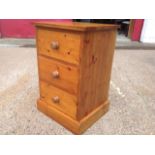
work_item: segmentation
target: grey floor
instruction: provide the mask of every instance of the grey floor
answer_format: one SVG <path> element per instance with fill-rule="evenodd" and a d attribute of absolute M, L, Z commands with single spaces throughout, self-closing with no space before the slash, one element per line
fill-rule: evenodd
<path fill-rule="evenodd" d="M 149 134 L 155 134 L 155 50 L 116 50 L 115 52 L 110 89 L 110 93 L 109 93 L 111 104 L 109 112 L 83 134 Z M 0 88 L 0 134 L 69 134 L 73 134 L 54 121 L 41 113 L 36 108 L 36 100 L 39 95 L 38 88 L 38 84 L 36 50 L 35 48 L 4 47 L 0 47 L 0 79 L 1 83 Z"/>
<path fill-rule="evenodd" d="M 155 43 L 143 43 L 136 41 L 132 41 L 127 37 L 123 35 L 117 35 L 116 42 L 116 49 L 142 49 L 140 50 L 146 49 L 151 50 L 155 50 Z M 33 39 L 29 39 L 13 38 L 1 38 L 0 41 L 0 47 L 30 47 L 28 48 L 34 47 L 35 49 L 36 43 L 34 37 Z"/>

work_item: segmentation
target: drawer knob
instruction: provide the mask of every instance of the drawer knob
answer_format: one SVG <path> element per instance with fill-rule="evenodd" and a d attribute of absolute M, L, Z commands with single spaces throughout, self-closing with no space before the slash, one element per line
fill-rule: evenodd
<path fill-rule="evenodd" d="M 59 47 L 59 43 L 56 41 L 52 41 L 51 46 L 52 49 L 58 49 Z"/>
<path fill-rule="evenodd" d="M 56 69 L 56 71 L 53 71 L 52 74 L 53 78 L 59 78 L 59 73 Z"/>
<path fill-rule="evenodd" d="M 58 96 L 54 96 L 52 99 L 54 103 L 59 103 L 60 101 L 59 97 Z"/>

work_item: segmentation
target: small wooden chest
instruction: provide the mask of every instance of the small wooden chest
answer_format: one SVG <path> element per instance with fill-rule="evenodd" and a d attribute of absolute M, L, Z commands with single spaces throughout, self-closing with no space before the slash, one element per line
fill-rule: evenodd
<path fill-rule="evenodd" d="M 71 131 L 76 134 L 80 134 L 88 128 L 107 111 L 109 106 L 108 95 L 110 78 L 115 42 L 117 26 L 116 25 L 98 24 L 67 22 L 69 23 L 40 22 L 35 23 L 36 29 L 37 47 L 38 59 L 39 77 L 40 93 L 40 97 L 37 102 L 38 109 L 61 124 L 65 127 Z"/>

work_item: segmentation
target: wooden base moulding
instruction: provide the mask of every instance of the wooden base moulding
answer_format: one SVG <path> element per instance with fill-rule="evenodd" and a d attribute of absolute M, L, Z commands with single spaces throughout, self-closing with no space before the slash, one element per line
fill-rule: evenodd
<path fill-rule="evenodd" d="M 48 107 L 48 104 L 45 102 L 39 99 L 37 103 L 38 110 L 39 110 L 56 121 L 58 122 L 66 128 L 75 134 L 81 134 L 89 128 L 95 122 L 107 112 L 109 108 L 109 101 L 106 101 L 90 113 L 82 119 L 80 121 L 76 120 L 75 120 L 62 112 L 53 107 Z"/>

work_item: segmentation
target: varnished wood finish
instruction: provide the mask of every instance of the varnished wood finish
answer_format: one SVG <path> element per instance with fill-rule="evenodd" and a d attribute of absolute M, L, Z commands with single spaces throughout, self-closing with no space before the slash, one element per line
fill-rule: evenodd
<path fill-rule="evenodd" d="M 75 32 L 71 32 L 58 30 L 53 30 L 41 28 L 39 28 L 37 29 L 38 43 L 38 50 L 39 54 L 40 54 L 53 58 L 63 61 L 65 61 L 76 65 L 79 64 L 80 43 L 81 39 L 80 37 L 81 37 L 79 33 Z M 56 49 L 52 48 L 52 42 L 56 42 L 59 44 L 59 48 Z"/>
<path fill-rule="evenodd" d="M 108 99 L 108 95 L 110 78 L 111 69 L 112 65 L 112 61 L 115 43 L 115 39 L 116 35 L 115 31 L 96 31 L 98 32 L 94 32 L 86 33 L 84 36 L 83 41 L 84 39 L 83 46 L 80 56 L 81 54 L 80 77 L 79 87 L 78 106 L 78 112 L 77 116 L 79 120 L 85 116 L 100 105 L 101 104 Z"/>
<path fill-rule="evenodd" d="M 64 23 L 60 22 L 39 22 L 35 23 L 36 27 L 43 27 L 62 30 L 78 31 L 86 32 L 87 31 L 96 31 L 111 30 L 115 30 L 119 27 L 117 25 L 105 24 L 87 23 L 71 22 L 64 22 L 66 23 L 62 22 Z"/>
<path fill-rule="evenodd" d="M 117 26 L 113 25 L 96 24 L 84 23 L 69 23 L 65 24 L 59 23 L 36 23 L 37 31 L 37 44 L 39 73 L 40 89 L 40 98 L 38 101 L 38 109 L 61 124 L 65 127 L 70 130 L 74 133 L 79 134 L 85 131 L 89 127 L 107 111 L 109 106 L 108 97 L 109 86 L 111 71 L 114 50 L 115 44 L 116 32 Z M 71 53 L 67 53 L 68 50 Z"/>
<path fill-rule="evenodd" d="M 38 103 L 37 105 L 39 110 L 56 121 L 58 122 L 66 128 L 75 134 L 81 134 L 87 130 L 94 123 L 108 111 L 109 107 L 109 103 L 110 102 L 106 101 L 100 105 L 100 106 L 90 113 L 84 118 L 82 120 L 78 121 L 70 117 L 64 113 L 59 110 L 58 110 L 55 108 L 48 107 L 47 103 L 43 101 L 41 99 L 36 103 Z"/>
<path fill-rule="evenodd" d="M 77 94 L 78 81 L 79 77 L 79 72 L 77 67 L 72 66 L 68 64 L 62 63 L 58 61 L 41 56 L 38 56 L 39 60 L 39 61 L 40 79 L 45 81 L 56 86 L 65 90 L 73 94 Z M 52 75 L 52 74 L 54 71 L 58 71 L 59 72 L 59 76 L 58 78 L 54 78 Z"/>
<path fill-rule="evenodd" d="M 52 108 L 53 107 L 65 113 L 74 118 L 76 118 L 77 101 L 77 97 L 66 92 L 47 83 L 42 81 L 40 81 L 40 89 L 41 99 L 46 102 L 48 106 Z M 57 98 L 58 96 L 60 101 L 57 103 L 55 103 L 52 99 L 57 96 Z"/>
<path fill-rule="evenodd" d="M 108 111 L 109 107 L 109 103 L 110 102 L 106 101 L 104 102 L 99 106 L 87 115 L 87 116 L 80 120 L 79 134 L 83 133 L 85 131 L 90 127 L 91 127 L 91 125 L 95 122 Z"/>

